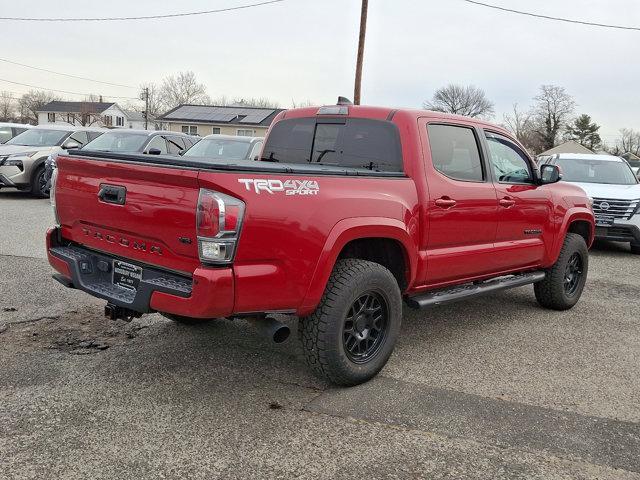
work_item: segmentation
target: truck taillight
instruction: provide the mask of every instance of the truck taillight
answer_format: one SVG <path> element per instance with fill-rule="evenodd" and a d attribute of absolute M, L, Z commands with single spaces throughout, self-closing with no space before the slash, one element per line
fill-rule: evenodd
<path fill-rule="evenodd" d="M 51 175 L 50 182 L 50 203 L 52 207 L 54 220 L 56 226 L 60 226 L 60 223 L 57 210 L 56 199 L 56 186 L 58 174 L 58 170 L 54 167 Z"/>
<path fill-rule="evenodd" d="M 234 197 L 207 189 L 200 189 L 197 208 L 196 222 L 199 254 L 201 262 L 205 264 L 228 264 L 232 262 L 235 254 L 245 209 L 244 202 Z"/>

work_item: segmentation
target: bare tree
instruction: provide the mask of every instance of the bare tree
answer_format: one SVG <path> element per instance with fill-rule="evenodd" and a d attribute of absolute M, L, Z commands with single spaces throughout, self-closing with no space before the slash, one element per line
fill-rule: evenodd
<path fill-rule="evenodd" d="M 13 96 L 11 92 L 6 91 L 2 91 L 0 94 L 0 121 L 11 121 L 15 120 L 17 111 L 17 103 Z"/>
<path fill-rule="evenodd" d="M 62 122 L 68 123 L 72 125 L 85 126 L 91 126 L 95 125 L 106 124 L 105 119 L 97 109 L 94 101 L 84 101 L 79 103 L 79 108 L 77 112 L 72 112 L 56 113 L 56 119 Z"/>
<path fill-rule="evenodd" d="M 159 94 L 164 108 L 170 109 L 182 104 L 206 104 L 210 103 L 210 99 L 206 92 L 205 85 L 197 82 L 195 75 L 192 71 L 187 71 L 168 76 L 163 79 Z"/>
<path fill-rule="evenodd" d="M 233 101 L 229 97 L 225 95 L 221 95 L 221 96 L 215 98 L 211 100 L 211 104 L 213 105 L 220 106 L 227 106 L 233 103 Z"/>
<path fill-rule="evenodd" d="M 553 148 L 556 144 L 560 131 L 570 120 L 573 115 L 576 105 L 574 99 L 567 93 L 563 87 L 551 85 L 541 85 L 540 92 L 534 99 L 535 103 L 534 108 L 534 120 L 542 149 L 547 150 Z"/>
<path fill-rule="evenodd" d="M 21 121 L 33 124 L 38 124 L 38 115 L 37 113 L 43 106 L 52 101 L 58 100 L 61 98 L 51 92 L 31 90 L 27 94 L 22 95 L 18 102 Z"/>
<path fill-rule="evenodd" d="M 512 112 L 503 115 L 504 127 L 513 133 L 521 144 L 531 152 L 541 152 L 540 144 L 533 119 L 533 114 L 530 110 L 526 111 L 519 109 L 518 103 L 514 103 L 512 107 Z"/>
<path fill-rule="evenodd" d="M 83 101 L 86 102 L 103 102 L 103 98 L 102 95 L 96 94 L 90 94 L 86 96 L 85 97 Z"/>
<path fill-rule="evenodd" d="M 250 98 L 235 98 L 231 105 L 238 106 L 254 107 L 265 108 L 278 108 L 279 106 L 278 102 L 277 102 L 265 97 L 261 97 L 257 98 L 252 97 Z"/>
<path fill-rule="evenodd" d="M 636 155 L 640 155 L 640 132 L 630 129 L 624 128 L 620 130 L 620 136 L 616 142 L 616 146 L 620 149 L 620 154 L 622 154 L 630 152 Z"/>
<path fill-rule="evenodd" d="M 297 101 L 293 98 L 291 101 L 291 108 L 301 108 L 313 106 L 317 105 L 317 103 L 313 102 L 309 99 L 301 101 Z"/>
<path fill-rule="evenodd" d="M 166 109 L 163 101 L 161 89 L 158 85 L 152 82 L 140 84 L 141 93 L 140 99 L 143 103 L 145 101 L 144 92 L 148 90 L 149 99 L 148 100 L 148 119 L 154 119 L 163 113 Z M 139 107 L 129 102 L 126 109 L 138 111 Z"/>
<path fill-rule="evenodd" d="M 484 91 L 474 86 L 466 86 L 451 84 L 436 91 L 431 101 L 425 101 L 423 107 L 430 110 L 473 117 L 491 118 L 494 113 L 494 105 L 491 101 L 487 99 Z"/>

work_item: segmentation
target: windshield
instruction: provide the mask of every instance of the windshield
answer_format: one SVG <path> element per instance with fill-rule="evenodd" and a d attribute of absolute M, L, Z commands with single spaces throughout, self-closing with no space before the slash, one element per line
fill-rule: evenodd
<path fill-rule="evenodd" d="M 142 133 L 137 133 L 114 131 L 116 132 L 107 132 L 86 144 L 83 150 L 92 150 L 110 152 L 137 152 L 141 150 L 146 141 L 149 137 L 149 135 Z"/>
<path fill-rule="evenodd" d="M 44 146 L 54 146 L 59 145 L 73 132 L 61 130 L 33 129 L 29 129 L 18 135 L 5 143 L 8 144 L 39 147 Z"/>
<path fill-rule="evenodd" d="M 249 142 L 230 139 L 204 138 L 184 153 L 184 157 L 205 157 L 215 159 L 243 160 L 247 158 L 248 153 L 251 143 Z"/>
<path fill-rule="evenodd" d="M 557 164 L 561 169 L 563 177 L 562 180 L 568 182 L 609 184 L 622 185 L 631 185 L 637 183 L 636 178 L 627 164 L 621 161 L 595 160 L 573 159 L 558 159 Z"/>

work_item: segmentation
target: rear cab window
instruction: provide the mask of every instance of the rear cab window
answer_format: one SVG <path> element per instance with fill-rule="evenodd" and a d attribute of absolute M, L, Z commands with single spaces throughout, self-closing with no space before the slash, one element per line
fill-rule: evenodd
<path fill-rule="evenodd" d="M 268 136 L 262 152 L 261 160 L 282 163 L 337 166 L 347 168 L 361 169 L 377 172 L 403 172 L 402 151 L 397 127 L 391 121 L 354 118 L 314 118 L 285 119 L 275 124 Z"/>

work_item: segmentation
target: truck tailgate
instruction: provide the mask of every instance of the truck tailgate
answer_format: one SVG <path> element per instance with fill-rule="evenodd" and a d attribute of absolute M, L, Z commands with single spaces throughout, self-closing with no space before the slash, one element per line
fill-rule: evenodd
<path fill-rule="evenodd" d="M 196 234 L 196 211 L 199 191 L 197 170 L 160 167 L 147 164 L 122 163 L 94 158 L 68 157 L 61 156 L 57 160 L 58 170 L 55 196 L 63 237 L 93 249 L 126 258 L 180 272 L 192 273 L 199 264 Z M 124 193 L 124 198 L 119 199 L 117 192 Z"/>

